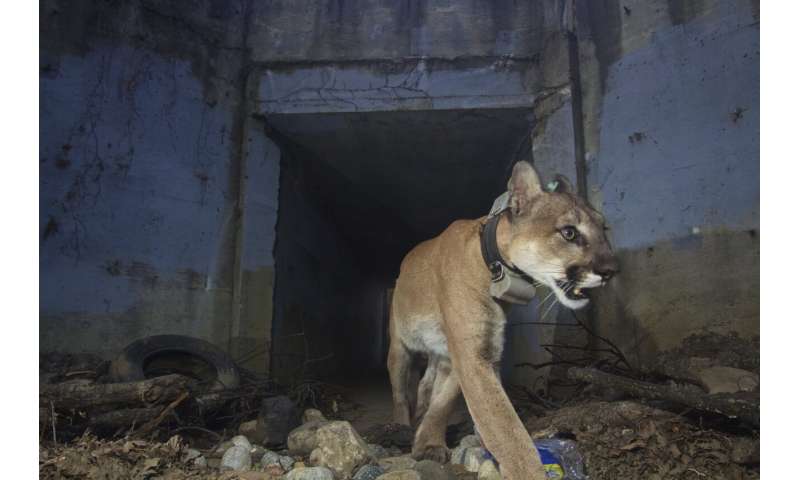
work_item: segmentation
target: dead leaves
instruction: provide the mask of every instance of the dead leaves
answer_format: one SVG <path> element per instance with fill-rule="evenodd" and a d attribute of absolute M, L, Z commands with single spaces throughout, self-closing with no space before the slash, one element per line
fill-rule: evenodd
<path fill-rule="evenodd" d="M 585 461 L 589 477 L 597 479 L 616 479 L 627 478 L 663 480 L 672 479 L 736 479 L 741 480 L 758 478 L 758 440 L 750 437 L 730 435 L 713 430 L 700 429 L 678 415 L 631 402 L 592 402 L 586 404 L 560 409 L 547 416 L 529 422 L 528 427 L 533 431 L 548 430 L 573 433 Z"/>
<path fill-rule="evenodd" d="M 111 480 L 133 479 L 144 480 L 156 477 L 163 478 L 190 478 L 179 470 L 181 453 L 184 447 L 180 436 L 174 436 L 164 443 L 133 439 L 122 439 L 114 441 L 100 440 L 91 435 L 85 435 L 66 445 L 60 446 L 50 451 L 40 451 L 40 479 L 81 478 Z"/>

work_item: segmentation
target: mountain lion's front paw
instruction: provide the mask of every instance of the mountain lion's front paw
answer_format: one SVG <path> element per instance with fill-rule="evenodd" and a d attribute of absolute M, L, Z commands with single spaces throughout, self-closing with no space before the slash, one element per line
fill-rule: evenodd
<path fill-rule="evenodd" d="M 417 460 L 421 460 L 425 459 L 434 461 L 438 463 L 445 463 L 449 460 L 450 454 L 450 450 L 444 446 L 426 446 L 419 452 L 413 454 L 412 456 Z"/>

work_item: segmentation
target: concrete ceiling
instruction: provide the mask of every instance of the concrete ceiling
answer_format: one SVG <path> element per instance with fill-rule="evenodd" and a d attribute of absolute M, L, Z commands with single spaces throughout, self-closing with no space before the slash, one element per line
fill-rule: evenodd
<path fill-rule="evenodd" d="M 436 235 L 454 220 L 462 218 L 476 218 L 488 212 L 494 198 L 504 190 L 511 164 L 524 151 L 532 120 L 528 109 L 482 109 L 445 111 L 270 115 L 267 120 L 285 145 L 290 145 L 292 161 L 318 163 L 317 168 L 306 169 L 318 186 L 320 201 L 346 237 L 367 255 L 372 265 L 379 259 L 388 259 L 395 269 L 403 255 L 416 243 Z"/>

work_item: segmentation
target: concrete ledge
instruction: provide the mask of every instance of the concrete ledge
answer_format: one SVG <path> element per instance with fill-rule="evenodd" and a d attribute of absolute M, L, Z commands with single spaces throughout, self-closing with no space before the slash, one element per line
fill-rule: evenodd
<path fill-rule="evenodd" d="M 412 60 L 401 63 L 331 64 L 299 67 L 290 65 L 266 68 L 260 76 L 257 101 L 258 109 L 265 114 L 290 114 L 433 110 L 448 110 L 490 108 L 533 108 L 539 73 L 532 59 L 521 60 L 505 58 L 487 58 L 483 63 L 466 68 L 462 65 L 441 65 L 441 61 L 431 62 L 425 59 Z"/>

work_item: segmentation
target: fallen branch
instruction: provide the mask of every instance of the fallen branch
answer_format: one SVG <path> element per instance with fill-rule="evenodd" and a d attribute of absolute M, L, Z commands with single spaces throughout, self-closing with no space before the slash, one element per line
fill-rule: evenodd
<path fill-rule="evenodd" d="M 731 418 L 740 418 L 756 425 L 760 423 L 760 411 L 758 397 L 752 394 L 741 393 L 735 394 L 706 394 L 696 386 L 676 384 L 668 385 L 649 383 L 611 374 L 594 369 L 573 367 L 568 370 L 568 377 L 572 379 L 603 386 L 615 388 L 636 396 L 644 398 L 669 401 L 682 404 L 696 409 L 721 414 Z"/>
<path fill-rule="evenodd" d="M 142 436 L 147 433 L 148 433 L 158 426 L 164 419 L 168 413 L 172 411 L 182 402 L 188 397 L 189 393 L 185 391 L 176 399 L 165 408 L 163 410 L 157 417 L 151 420 L 141 427 L 135 434 L 135 436 Z"/>
<path fill-rule="evenodd" d="M 88 408 L 92 406 L 118 404 L 135 405 L 150 405 L 170 401 L 178 397 L 189 389 L 190 378 L 173 374 L 135 382 L 100 384 L 60 384 L 40 386 L 40 405 L 52 402 L 56 409 Z"/>
<path fill-rule="evenodd" d="M 581 322 L 574 310 L 570 310 L 571 313 L 575 322 L 583 328 L 590 336 L 599 340 L 608 346 L 611 354 L 617 358 L 616 366 L 619 363 L 623 363 L 629 371 L 636 371 L 629 362 L 619 347 L 609 339 L 598 334 L 587 326 L 584 322 Z"/>
<path fill-rule="evenodd" d="M 96 415 L 90 418 L 89 426 L 95 429 L 107 429 L 130 428 L 131 425 L 139 425 L 151 420 L 158 415 L 161 409 L 157 407 L 148 407 L 146 408 L 133 408 L 116 410 Z"/>

